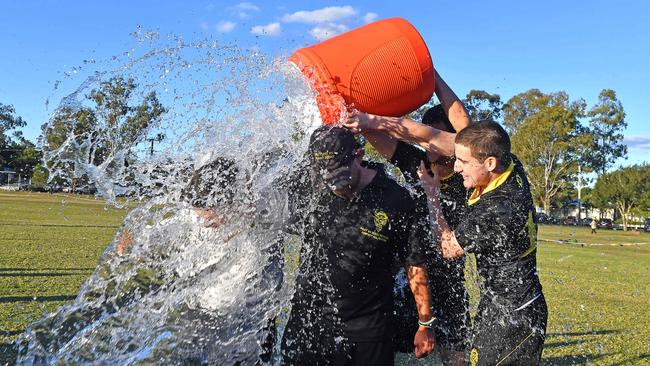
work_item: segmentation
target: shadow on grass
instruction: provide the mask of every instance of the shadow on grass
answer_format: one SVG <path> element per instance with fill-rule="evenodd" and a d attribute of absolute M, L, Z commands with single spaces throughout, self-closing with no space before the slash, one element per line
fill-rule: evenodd
<path fill-rule="evenodd" d="M 0 277 L 51 277 L 72 276 L 85 276 L 91 274 L 91 272 L 83 273 L 85 272 L 38 272 L 34 273 L 0 273 Z"/>
<path fill-rule="evenodd" d="M 12 342 L 8 343 L 0 343 L 0 365 L 15 365 L 18 352 L 16 345 Z"/>
<path fill-rule="evenodd" d="M 0 268 L 0 272 L 27 272 L 48 271 L 92 271 L 96 268 Z"/>
<path fill-rule="evenodd" d="M 572 355 L 562 356 L 548 357 L 544 357 L 539 365 L 546 366 L 558 366 L 581 365 L 591 365 L 596 363 L 599 359 L 612 354 L 582 354 L 580 355 Z"/>
<path fill-rule="evenodd" d="M 76 295 L 55 295 L 53 296 L 14 296 L 0 297 L 0 303 L 23 302 L 29 302 L 33 301 L 38 302 L 63 301 L 75 300 Z"/>

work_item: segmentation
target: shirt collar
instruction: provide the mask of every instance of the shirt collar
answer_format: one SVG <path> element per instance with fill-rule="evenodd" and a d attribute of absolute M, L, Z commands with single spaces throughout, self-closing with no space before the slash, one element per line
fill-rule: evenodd
<path fill-rule="evenodd" d="M 472 205 L 479 201 L 481 196 L 495 189 L 504 183 L 508 178 L 511 174 L 514 168 L 514 162 L 512 162 L 506 170 L 498 176 L 484 188 L 476 187 L 473 191 L 471 195 L 468 200 L 468 205 Z"/>

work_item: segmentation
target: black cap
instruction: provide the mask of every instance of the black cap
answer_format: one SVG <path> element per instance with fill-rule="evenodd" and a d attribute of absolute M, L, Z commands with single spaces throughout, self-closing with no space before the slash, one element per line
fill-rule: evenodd
<path fill-rule="evenodd" d="M 345 128 L 326 126 L 321 126 L 313 132 L 310 139 L 309 154 L 314 182 L 323 182 L 331 188 L 336 188 L 348 186 L 351 182 L 351 167 L 355 157 L 357 149 L 360 147 L 351 131 Z"/>
<path fill-rule="evenodd" d="M 422 123 L 426 125 L 433 126 L 447 132 L 454 133 L 456 132 L 447 115 L 442 105 L 438 104 L 430 108 L 423 114 L 422 119 Z"/>

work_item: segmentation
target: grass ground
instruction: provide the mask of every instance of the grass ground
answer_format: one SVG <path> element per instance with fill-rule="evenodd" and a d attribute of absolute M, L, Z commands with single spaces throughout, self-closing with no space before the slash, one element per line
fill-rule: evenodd
<path fill-rule="evenodd" d="M 539 270 L 549 308 L 548 336 L 544 353 L 543 365 L 650 365 L 650 238 L 650 234 L 609 231 L 599 231 L 597 235 L 591 235 L 588 228 L 576 227 L 542 226 L 539 235 L 541 239 L 538 256 Z M 74 298 L 80 285 L 92 272 L 101 254 L 116 232 L 126 211 L 115 209 L 105 209 L 103 202 L 84 197 L 28 193 L 0 192 L 0 364 L 13 363 L 15 353 L 12 343 L 30 322 Z"/>

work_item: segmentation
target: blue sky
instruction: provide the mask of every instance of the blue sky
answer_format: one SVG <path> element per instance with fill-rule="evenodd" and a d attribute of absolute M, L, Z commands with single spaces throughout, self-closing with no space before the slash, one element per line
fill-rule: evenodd
<path fill-rule="evenodd" d="M 591 107 L 603 88 L 613 88 L 626 109 L 628 126 L 626 133 L 630 159 L 625 164 L 650 161 L 650 129 L 646 98 L 650 97 L 650 2 L 646 1 L 462 1 L 397 1 L 381 3 L 373 1 L 274 1 L 196 1 L 183 3 L 176 1 L 0 1 L 0 103 L 12 104 L 28 124 L 24 134 L 33 141 L 39 134 L 39 127 L 49 116 L 44 102 L 52 94 L 55 82 L 61 79 L 63 73 L 87 59 L 106 60 L 131 48 L 135 42 L 131 34 L 138 28 L 182 36 L 188 40 L 210 37 L 248 47 L 256 47 L 272 55 L 287 55 L 298 48 L 373 20 L 397 16 L 405 18 L 418 29 L 427 43 L 436 68 L 457 93 L 463 97 L 471 88 L 501 94 L 503 100 L 531 88 L 538 88 L 545 92 L 565 90 L 573 100 L 583 97 Z"/>

